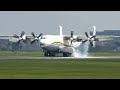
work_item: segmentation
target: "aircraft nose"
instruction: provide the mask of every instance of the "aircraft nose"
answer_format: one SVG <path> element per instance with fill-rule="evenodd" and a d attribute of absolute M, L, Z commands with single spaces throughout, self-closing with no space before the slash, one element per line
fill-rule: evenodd
<path fill-rule="evenodd" d="M 40 42 L 40 46 L 43 47 L 45 46 L 45 43 Z"/>
<path fill-rule="evenodd" d="M 41 39 L 40 42 L 41 45 L 44 45 L 44 40 Z"/>
<path fill-rule="evenodd" d="M 41 39 L 40 42 L 41 44 L 44 43 L 43 39 Z"/>

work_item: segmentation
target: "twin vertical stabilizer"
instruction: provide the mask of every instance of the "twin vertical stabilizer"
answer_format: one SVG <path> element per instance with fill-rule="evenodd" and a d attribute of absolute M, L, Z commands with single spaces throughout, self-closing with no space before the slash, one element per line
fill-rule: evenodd
<path fill-rule="evenodd" d="M 62 38 L 62 26 L 58 26 L 60 27 L 60 35 Z"/>

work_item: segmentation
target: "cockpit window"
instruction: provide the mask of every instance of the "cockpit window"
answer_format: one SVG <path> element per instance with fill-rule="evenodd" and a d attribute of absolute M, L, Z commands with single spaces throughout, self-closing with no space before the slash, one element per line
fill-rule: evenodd
<path fill-rule="evenodd" d="M 47 37 L 42 37 L 42 39 L 47 39 Z"/>

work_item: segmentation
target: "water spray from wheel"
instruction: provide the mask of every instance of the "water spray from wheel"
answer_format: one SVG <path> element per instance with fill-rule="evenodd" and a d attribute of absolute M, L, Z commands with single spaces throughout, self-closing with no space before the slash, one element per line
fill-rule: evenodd
<path fill-rule="evenodd" d="M 96 28 L 97 27 L 93 26 L 94 30 L 93 31 L 93 35 L 91 36 L 90 37 L 86 31 L 85 34 L 87 38 L 87 39 L 83 41 L 80 43 L 78 48 L 77 49 L 73 47 L 72 50 L 73 48 L 73 56 L 76 57 L 88 57 L 89 44 L 93 47 L 95 47 L 95 41 L 97 41 L 96 36 Z"/>

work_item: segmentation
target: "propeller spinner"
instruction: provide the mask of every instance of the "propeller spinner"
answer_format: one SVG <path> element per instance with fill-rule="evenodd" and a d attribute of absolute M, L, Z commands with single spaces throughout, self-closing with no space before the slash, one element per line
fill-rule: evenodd
<path fill-rule="evenodd" d="M 34 42 L 38 42 L 39 38 L 42 37 L 43 34 L 42 33 L 37 36 L 36 37 L 33 31 L 32 33 L 31 33 L 34 38 L 33 42 L 32 40 L 31 43 L 32 45 Z"/>

